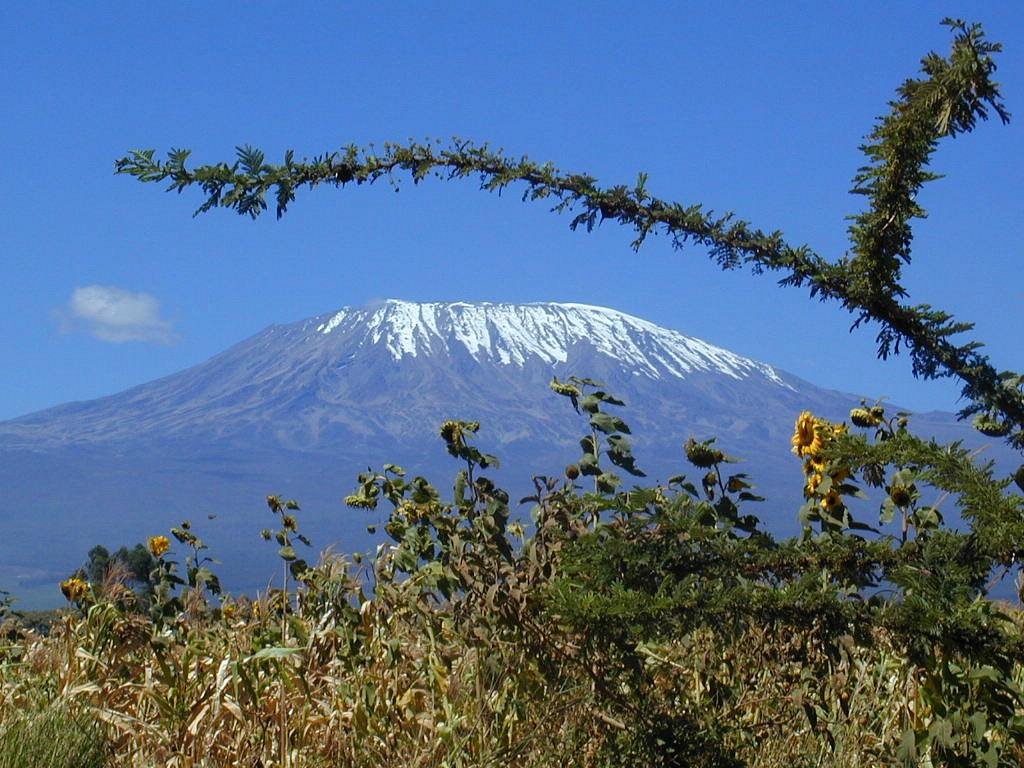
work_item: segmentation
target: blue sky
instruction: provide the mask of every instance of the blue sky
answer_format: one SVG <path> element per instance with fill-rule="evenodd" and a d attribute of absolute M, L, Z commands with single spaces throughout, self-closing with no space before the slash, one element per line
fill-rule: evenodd
<path fill-rule="evenodd" d="M 899 84 L 929 48 L 946 52 L 950 36 L 937 22 L 947 14 L 983 22 L 990 37 L 1005 44 L 998 75 L 1015 120 L 1008 128 L 993 122 L 940 148 L 934 168 L 948 175 L 921 196 L 932 216 L 917 226 L 916 257 L 905 278 L 912 297 L 972 321 L 998 367 L 1024 369 L 1024 277 L 1019 254 L 1024 235 L 1024 6 L 1014 3 L 528 3 L 506 4 L 114 3 L 7 3 L 0 11 L 0 132 L 5 154 L 0 199 L 0 278 L 6 303 L 0 319 L 0 420 L 67 401 L 97 398 L 193 365 L 269 325 L 387 297 L 415 300 L 570 301 L 612 306 L 775 365 L 819 384 L 924 409 L 955 409 L 958 389 L 952 382 L 915 383 L 906 357 L 878 364 L 871 329 L 849 334 L 850 317 L 766 276 L 719 273 L 698 248 L 675 253 L 661 237 L 633 254 L 629 233 L 610 224 L 589 235 L 572 231 L 544 205 L 479 193 L 474 182 L 424 184 L 301 193 L 289 216 L 252 222 L 222 211 L 192 219 L 198 197 L 170 195 L 112 174 L 113 160 L 134 147 L 191 147 L 198 163 L 230 159 L 237 144 L 260 145 L 273 160 L 292 147 L 300 157 L 354 144 L 458 135 L 598 177 L 603 184 L 628 183 L 645 170 L 654 195 L 729 211 L 832 256 L 846 249 L 845 217 L 860 205 L 846 190 L 862 158 L 856 148 Z"/>

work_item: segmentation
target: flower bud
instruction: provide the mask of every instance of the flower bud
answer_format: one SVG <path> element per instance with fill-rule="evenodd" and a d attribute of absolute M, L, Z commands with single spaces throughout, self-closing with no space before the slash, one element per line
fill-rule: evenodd
<path fill-rule="evenodd" d="M 893 485 L 888 489 L 890 497 L 895 505 L 900 508 L 905 508 L 909 506 L 913 499 L 913 488 L 900 485 Z"/>

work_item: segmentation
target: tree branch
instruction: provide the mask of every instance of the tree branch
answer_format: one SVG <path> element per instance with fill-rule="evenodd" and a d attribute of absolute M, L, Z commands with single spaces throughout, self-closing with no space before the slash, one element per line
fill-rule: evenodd
<path fill-rule="evenodd" d="M 189 150 L 171 150 L 166 161 L 155 160 L 155 150 L 135 150 L 115 162 L 115 173 L 131 175 L 144 182 L 170 182 L 168 192 L 199 186 L 207 198 L 195 214 L 221 206 L 256 219 L 274 198 L 279 219 L 302 187 L 372 184 L 384 178 L 397 187 L 396 175 L 407 173 L 416 184 L 430 174 L 446 180 L 477 176 L 482 190 L 499 192 L 514 184 L 524 185 L 523 200 L 553 200 L 553 212 L 575 212 L 569 227 L 590 229 L 608 219 L 633 229 L 635 251 L 652 234 L 667 235 L 676 250 L 690 243 L 703 247 L 723 270 L 747 266 L 756 274 L 766 270 L 784 273 L 779 284 L 809 287 L 811 297 L 837 301 L 856 317 L 853 328 L 869 320 L 879 323 L 878 356 L 883 359 L 905 347 L 910 352 L 914 375 L 923 379 L 954 376 L 963 382 L 963 395 L 969 402 L 960 417 L 981 414 L 988 433 L 1006 437 L 1012 446 L 1024 450 L 1024 398 L 1020 378 L 998 372 L 978 350 L 980 342 L 954 343 L 948 338 L 974 327 L 926 305 L 901 304 L 900 265 L 910 261 L 911 220 L 926 215 L 915 199 L 923 184 L 939 177 L 925 169 L 940 139 L 970 131 L 993 110 L 1004 123 L 1010 119 L 991 74 L 996 70 L 992 56 L 1001 46 L 986 42 L 980 25 L 947 19 L 942 22 L 956 32 L 948 59 L 932 52 L 922 59 L 923 78 L 906 81 L 862 148 L 870 162 L 855 175 L 853 193 L 867 196 L 869 208 L 851 219 L 851 254 L 830 262 L 805 245 L 791 246 L 779 231 L 765 232 L 730 214 L 716 215 L 699 204 L 685 205 L 650 196 L 642 173 L 634 186 L 600 187 L 592 176 L 562 172 L 549 163 L 540 165 L 524 157 L 517 160 L 470 141 L 385 144 L 381 153 L 351 145 L 343 150 L 296 162 L 290 149 L 281 165 L 267 164 L 261 150 L 239 146 L 235 162 L 186 168 Z"/>

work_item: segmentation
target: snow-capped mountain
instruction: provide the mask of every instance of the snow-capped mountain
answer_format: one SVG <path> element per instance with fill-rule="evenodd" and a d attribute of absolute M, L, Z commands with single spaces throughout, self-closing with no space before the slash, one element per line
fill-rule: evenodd
<path fill-rule="evenodd" d="M 772 367 L 618 311 L 576 304 L 522 304 L 415 303 L 391 300 L 365 308 L 348 308 L 285 326 L 273 326 L 197 367 L 107 398 L 65 405 L 0 424 L 0 446 L 41 447 L 157 444 L 198 439 L 249 447 L 258 442 L 302 451 L 352 447 L 348 435 L 400 441 L 432 432 L 438 419 L 463 416 L 492 422 L 498 441 L 544 434 L 543 426 L 561 406 L 547 395 L 546 386 L 552 375 L 585 374 L 632 391 L 703 389 L 703 399 L 721 400 L 713 390 L 747 392 L 749 400 L 758 390 L 785 399 L 796 394 L 796 386 Z M 685 411 L 696 411 L 692 396 Z"/>
<path fill-rule="evenodd" d="M 389 300 L 375 307 L 358 309 L 344 308 L 325 319 L 315 318 L 315 331 L 325 336 L 336 334 L 358 347 L 382 345 L 395 358 L 451 355 L 453 346 L 459 346 L 479 362 L 524 366 L 528 360 L 539 360 L 550 365 L 568 362 L 571 349 L 579 343 L 589 344 L 597 352 L 617 360 L 625 372 L 657 379 L 665 377 L 683 378 L 693 371 L 716 372 L 739 380 L 757 374 L 786 386 L 771 366 L 755 362 L 696 339 L 615 310 L 590 305 L 566 303 L 525 304 L 417 303 Z"/>
<path fill-rule="evenodd" d="M 532 474 L 557 475 L 579 455 L 578 440 L 588 427 L 567 401 L 547 389 L 552 376 L 580 375 L 599 380 L 628 404 L 619 414 L 632 426 L 636 460 L 652 481 L 688 471 L 680 447 L 687 437 L 717 437 L 723 449 L 746 460 L 742 468 L 772 501 L 756 511 L 779 531 L 793 532 L 802 483 L 799 464 L 788 452 L 794 417 L 804 409 L 841 419 L 860 398 L 821 389 L 767 365 L 615 310 L 576 304 L 521 304 L 415 303 L 392 300 L 361 308 L 347 308 L 284 326 L 272 326 L 193 368 L 106 398 L 61 406 L 0 423 L 0 479 L 11 514 L 0 542 L 0 586 L 23 594 L 36 580 L 48 590 L 52 581 L 78 565 L 91 545 L 133 543 L 188 518 L 202 521 L 202 533 L 225 564 L 227 582 L 236 587 L 263 586 L 273 554 L 255 536 L 270 520 L 261 500 L 268 492 L 297 497 L 303 504 L 303 525 L 317 543 L 351 551 L 367 547 L 366 514 L 345 509 L 340 502 L 364 468 L 394 461 L 446 488 L 457 468 L 444 451 L 436 430 L 444 419 L 480 420 L 479 445 L 504 460 L 496 479 L 514 491 L 529 489 Z M 916 423 L 942 438 L 970 435 L 948 415 L 929 415 Z"/>

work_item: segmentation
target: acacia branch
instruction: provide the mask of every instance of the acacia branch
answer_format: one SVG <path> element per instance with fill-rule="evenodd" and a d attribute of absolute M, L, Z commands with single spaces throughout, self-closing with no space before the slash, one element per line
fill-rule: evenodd
<path fill-rule="evenodd" d="M 790 246 L 779 231 L 766 232 L 729 213 L 720 216 L 698 204 L 685 205 L 649 195 L 643 173 L 633 186 L 600 187 L 593 176 L 562 172 L 550 163 L 540 165 L 527 158 L 513 159 L 484 145 L 456 139 L 448 143 L 386 143 L 380 153 L 352 145 L 343 150 L 296 162 L 290 149 L 281 165 L 269 164 L 260 150 L 239 146 L 235 162 L 186 168 L 189 150 L 171 149 L 165 162 L 155 159 L 155 150 L 136 150 L 116 161 L 115 171 L 145 182 L 169 182 L 168 192 L 199 186 L 207 198 L 195 214 L 222 207 L 256 218 L 268 208 L 268 198 L 275 200 L 278 219 L 286 212 L 300 187 L 366 185 L 385 179 L 397 186 L 399 174 L 408 174 L 416 184 L 431 174 L 442 179 L 478 178 L 482 190 L 500 192 L 514 184 L 524 185 L 523 200 L 553 200 L 553 212 L 575 212 L 569 227 L 591 229 L 609 219 L 634 230 L 633 249 L 638 249 L 650 234 L 667 235 L 676 250 L 690 244 L 700 245 L 723 270 L 747 266 L 754 272 L 780 272 L 782 285 L 807 286 L 812 297 L 837 301 L 856 317 L 854 328 L 869 320 L 879 323 L 878 355 L 882 360 L 904 348 L 910 352 L 915 376 L 926 379 L 953 376 L 963 381 L 963 396 L 970 402 L 960 415 L 981 414 L 986 433 L 1005 437 L 1016 447 L 1024 450 L 1024 399 L 1020 378 L 998 372 L 978 350 L 980 342 L 954 343 L 949 338 L 973 327 L 929 306 L 901 304 L 900 264 L 910 262 L 911 220 L 926 215 L 915 199 L 923 184 L 939 177 L 925 169 L 940 139 L 970 131 L 993 110 L 1005 124 L 1009 118 L 992 75 L 1000 45 L 986 42 L 980 26 L 947 19 L 943 22 L 956 32 L 949 58 L 931 52 L 922 61 L 923 79 L 907 80 L 862 149 L 870 162 L 855 175 L 853 192 L 868 197 L 868 209 L 854 217 L 850 228 L 851 254 L 830 262 L 805 245 Z"/>

